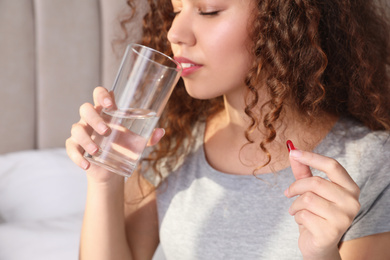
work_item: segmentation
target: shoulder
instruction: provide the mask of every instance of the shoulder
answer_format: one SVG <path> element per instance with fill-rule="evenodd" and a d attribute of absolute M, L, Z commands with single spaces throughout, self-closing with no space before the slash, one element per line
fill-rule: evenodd
<path fill-rule="evenodd" d="M 355 119 L 346 117 L 341 117 L 332 130 L 334 135 L 342 137 L 347 140 L 352 141 L 356 141 L 361 143 L 370 142 L 388 143 L 389 139 L 390 131 L 375 131 L 370 129 Z"/>
<path fill-rule="evenodd" d="M 390 150 L 390 131 L 375 131 L 371 130 L 358 121 L 350 118 L 340 118 L 326 138 L 324 140 L 322 150 L 333 151 L 333 155 L 337 157 L 350 156 L 360 157 L 362 159 L 368 156 L 378 156 L 375 158 L 385 157 L 389 158 Z"/>
<path fill-rule="evenodd" d="M 390 171 L 390 131 L 373 131 L 354 119 L 346 118 L 341 118 L 336 124 L 328 135 L 317 149 L 318 154 L 319 153 L 335 159 L 343 165 L 355 181 L 360 182 L 366 181 L 371 177 L 377 177 L 387 175 Z"/>
<path fill-rule="evenodd" d="M 387 217 L 390 213 L 390 178 L 388 177 L 390 173 L 390 135 L 389 131 L 373 131 L 356 121 L 351 119 L 342 119 L 334 128 L 330 134 L 332 143 L 327 147 L 332 147 L 331 155 L 344 167 L 360 188 L 360 195 L 359 200 L 361 208 L 352 225 L 345 235 L 343 240 L 349 240 L 357 238 L 390 231 L 390 225 Z"/>
<path fill-rule="evenodd" d="M 390 161 L 390 131 L 374 131 L 365 126 L 359 122 L 355 120 L 351 119 L 342 119 L 339 125 L 338 134 L 336 130 L 335 135 L 339 134 L 339 136 L 345 140 L 344 144 L 346 151 L 346 155 L 357 156 L 360 160 L 368 165 L 374 166 L 373 164 L 378 165 L 389 165 Z"/>

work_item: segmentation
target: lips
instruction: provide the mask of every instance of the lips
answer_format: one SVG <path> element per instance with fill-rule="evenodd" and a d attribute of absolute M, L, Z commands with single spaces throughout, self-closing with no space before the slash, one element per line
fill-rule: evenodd
<path fill-rule="evenodd" d="M 174 57 L 175 60 L 180 63 L 183 69 L 182 73 L 181 74 L 182 77 L 186 77 L 194 73 L 199 70 L 202 66 L 202 65 L 196 63 L 186 58 L 182 57 Z"/>

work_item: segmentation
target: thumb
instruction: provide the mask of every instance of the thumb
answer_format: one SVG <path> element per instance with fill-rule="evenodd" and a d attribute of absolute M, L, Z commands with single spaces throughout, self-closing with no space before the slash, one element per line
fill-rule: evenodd
<path fill-rule="evenodd" d="M 287 142 L 287 147 L 289 151 L 289 157 L 290 163 L 295 179 L 297 180 L 305 178 L 312 177 L 313 176 L 309 166 L 305 165 L 298 161 L 296 159 L 302 156 L 302 152 L 301 151 L 296 149 L 293 144 L 289 139 Z"/>
<path fill-rule="evenodd" d="M 165 130 L 162 128 L 155 128 L 148 142 L 147 146 L 152 146 L 158 143 L 165 134 Z"/>

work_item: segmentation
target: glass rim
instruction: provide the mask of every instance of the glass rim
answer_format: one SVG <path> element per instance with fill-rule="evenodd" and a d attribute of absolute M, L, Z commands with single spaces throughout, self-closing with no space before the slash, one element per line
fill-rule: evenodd
<path fill-rule="evenodd" d="M 175 70 L 179 72 L 181 72 L 183 69 L 180 63 L 175 60 L 171 57 L 159 51 L 147 46 L 141 44 L 135 43 L 131 43 L 129 44 L 128 44 L 127 48 L 144 57 L 150 61 L 168 69 Z M 176 67 L 167 65 L 165 65 L 161 63 L 149 58 L 141 53 L 139 53 L 141 52 L 133 47 L 143 48 L 141 49 L 147 49 L 147 50 L 162 56 L 164 57 L 171 62 L 176 65 Z"/>

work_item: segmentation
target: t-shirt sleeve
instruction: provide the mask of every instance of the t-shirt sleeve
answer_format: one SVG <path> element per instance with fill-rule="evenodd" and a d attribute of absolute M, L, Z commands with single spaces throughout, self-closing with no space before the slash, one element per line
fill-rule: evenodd
<path fill-rule="evenodd" d="M 373 144 L 366 146 L 362 159 L 359 164 L 359 169 L 365 177 L 361 183 L 357 182 L 360 187 L 360 195 L 359 199 L 361 206 L 360 210 L 349 229 L 342 238 L 342 241 L 345 241 L 371 235 L 390 231 L 390 143 L 388 139 L 383 140 L 377 145 Z"/>

